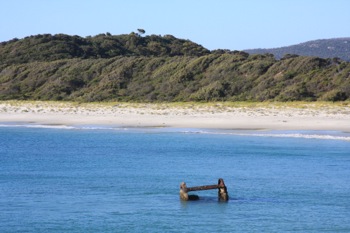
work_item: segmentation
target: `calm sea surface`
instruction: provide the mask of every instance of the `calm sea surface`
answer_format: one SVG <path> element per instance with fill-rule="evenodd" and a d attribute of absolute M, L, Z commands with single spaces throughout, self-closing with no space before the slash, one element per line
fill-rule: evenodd
<path fill-rule="evenodd" d="M 211 131 L 191 129 L 130 129 L 96 127 L 18 126 L 9 124 L 0 126 L 0 232 L 198 232 L 350 232 L 350 134 L 337 132 L 289 132 Z M 179 200 L 179 184 L 184 180 L 188 187 L 215 184 L 219 178 L 224 178 L 231 200 L 226 203 L 218 203 L 216 189 L 197 192 L 201 199 L 195 202 L 183 202 Z"/>

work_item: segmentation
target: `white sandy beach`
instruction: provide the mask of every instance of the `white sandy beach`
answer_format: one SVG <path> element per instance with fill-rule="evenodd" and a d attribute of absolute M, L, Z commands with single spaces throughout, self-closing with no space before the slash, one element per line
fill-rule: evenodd
<path fill-rule="evenodd" d="M 218 103 L 214 104 L 193 104 L 189 103 L 185 104 L 158 104 L 100 103 L 83 104 L 60 102 L 48 102 L 2 101 L 0 104 L 0 122 L 5 123 L 23 123 L 46 124 L 79 125 L 114 125 L 124 127 L 164 127 L 197 128 L 240 129 L 260 129 L 283 130 L 336 130 L 350 132 L 350 107 L 346 103 L 344 106 L 328 104 L 324 105 L 303 104 L 296 107 L 289 105 L 284 106 L 279 104 L 266 104 L 254 106 L 227 105 Z"/>

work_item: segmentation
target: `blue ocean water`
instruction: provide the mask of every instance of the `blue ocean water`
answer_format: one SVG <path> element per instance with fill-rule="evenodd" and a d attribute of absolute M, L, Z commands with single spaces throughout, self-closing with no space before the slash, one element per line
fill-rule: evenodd
<path fill-rule="evenodd" d="M 15 125 L 0 126 L 0 232 L 350 232 L 350 137 L 349 133 L 333 132 L 256 132 L 246 131 L 152 128 L 122 128 Z M 184 202 L 179 200 L 179 185 L 183 180 L 189 186 L 217 184 L 218 178 L 224 178 L 231 200 L 226 203 L 218 203 L 216 190 L 196 192 L 201 198 L 195 202 Z"/>

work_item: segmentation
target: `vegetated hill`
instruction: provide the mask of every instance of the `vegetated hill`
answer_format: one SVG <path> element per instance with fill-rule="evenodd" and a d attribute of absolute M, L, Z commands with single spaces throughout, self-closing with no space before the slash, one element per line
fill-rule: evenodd
<path fill-rule="evenodd" d="M 256 55 L 250 55 L 246 52 L 222 50 L 209 51 L 201 46 L 190 41 L 176 38 L 172 36 L 150 36 L 142 37 L 133 33 L 129 35 L 112 36 L 107 34 L 84 38 L 76 36 L 58 35 L 41 35 L 0 43 L 0 100 L 15 99 L 44 100 L 95 101 L 138 101 L 142 102 L 169 101 L 259 101 L 329 100 L 333 101 L 350 100 L 350 63 L 339 59 L 324 59 L 315 57 L 287 56 L 277 61 L 272 54 Z"/>
<path fill-rule="evenodd" d="M 260 54 L 269 53 L 273 54 L 278 59 L 282 58 L 287 54 L 295 54 L 303 56 L 314 56 L 324 58 L 334 58 L 336 57 L 346 61 L 350 61 L 350 37 L 346 38 L 324 39 L 319 40 L 315 40 L 302 43 L 295 45 L 278 48 L 264 49 L 248 49 L 243 51 L 253 54 Z"/>
<path fill-rule="evenodd" d="M 209 54 L 210 51 L 199 45 L 188 40 L 178 39 L 171 35 L 159 36 L 154 35 L 143 37 L 135 33 L 124 35 L 118 35 L 114 36 L 108 33 L 106 34 L 100 34 L 96 36 L 83 38 L 79 36 L 71 36 L 63 34 L 52 35 L 48 34 L 27 37 L 20 40 L 16 39 L 6 42 L 0 43 L 0 64 L 17 64 L 38 61 L 51 61 L 63 59 L 78 58 L 111 58 L 117 56 L 199 56 Z"/>

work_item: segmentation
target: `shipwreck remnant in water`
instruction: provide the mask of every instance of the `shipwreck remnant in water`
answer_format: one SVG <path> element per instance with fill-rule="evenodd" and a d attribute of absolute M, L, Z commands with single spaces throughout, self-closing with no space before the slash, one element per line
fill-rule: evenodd
<path fill-rule="evenodd" d="M 221 178 L 220 178 L 217 185 L 210 185 L 191 187 L 187 187 L 186 183 L 184 182 L 183 181 L 180 185 L 180 199 L 185 201 L 192 200 L 197 200 L 200 198 L 196 195 L 189 195 L 188 192 L 193 191 L 198 191 L 214 189 L 218 189 L 218 200 L 221 201 L 228 201 L 229 199 L 227 188 L 225 185 L 224 180 Z"/>

